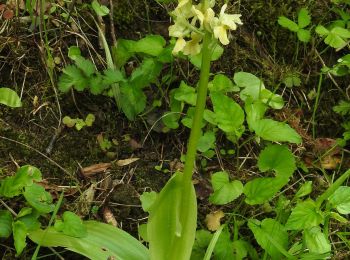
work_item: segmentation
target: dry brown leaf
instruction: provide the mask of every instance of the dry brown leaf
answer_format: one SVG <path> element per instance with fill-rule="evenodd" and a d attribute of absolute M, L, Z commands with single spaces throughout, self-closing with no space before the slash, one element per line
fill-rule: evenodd
<path fill-rule="evenodd" d="M 106 171 L 107 169 L 111 167 L 111 163 L 100 163 L 98 164 L 97 164 L 82 168 L 81 171 L 82 175 L 86 177 L 90 177 L 99 173 L 102 173 Z"/>
<path fill-rule="evenodd" d="M 139 143 L 134 139 L 130 139 L 129 142 L 129 144 L 132 150 L 137 150 L 142 148 L 142 145 Z"/>
<path fill-rule="evenodd" d="M 320 160 L 321 167 L 324 169 L 329 170 L 333 170 L 337 168 L 341 162 L 341 158 L 340 158 L 336 156 L 328 155 L 324 157 Z"/>
<path fill-rule="evenodd" d="M 214 231 L 218 230 L 221 225 L 220 220 L 225 216 L 223 211 L 219 210 L 220 211 L 215 211 L 206 215 L 206 219 L 205 220 L 208 230 L 213 231 Z"/>
<path fill-rule="evenodd" d="M 103 210 L 103 215 L 105 222 L 114 226 L 115 227 L 117 227 L 117 223 L 116 219 L 113 214 L 111 210 L 107 207 L 106 206 Z"/>
<path fill-rule="evenodd" d="M 12 19 L 14 16 L 14 12 L 12 10 L 8 9 L 6 9 L 3 14 L 3 18 L 6 20 Z"/>
<path fill-rule="evenodd" d="M 128 165 L 139 160 L 141 158 L 127 158 L 129 159 L 118 160 L 116 163 L 117 165 L 121 167 L 124 166 Z"/>

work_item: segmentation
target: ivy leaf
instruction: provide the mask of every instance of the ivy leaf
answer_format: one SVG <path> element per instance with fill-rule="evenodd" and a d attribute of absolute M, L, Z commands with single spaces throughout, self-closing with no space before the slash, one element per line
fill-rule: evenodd
<path fill-rule="evenodd" d="M 199 151 L 203 153 L 209 150 L 209 149 L 214 148 L 216 139 L 215 137 L 215 133 L 211 131 L 207 131 L 209 132 L 205 132 L 200 138 L 198 142 L 197 149 Z"/>
<path fill-rule="evenodd" d="M 52 204 L 53 199 L 50 194 L 51 193 L 46 192 L 44 188 L 38 184 L 34 183 L 33 185 L 26 187 L 24 192 L 23 194 L 28 203 L 34 208 L 38 211 L 42 213 L 48 213 L 53 211 L 56 205 Z"/>
<path fill-rule="evenodd" d="M 250 219 L 248 222 L 248 226 L 253 233 L 256 240 L 261 247 L 270 255 L 272 259 L 282 259 L 283 255 L 280 250 L 280 248 L 287 250 L 288 242 L 288 234 L 285 228 L 279 222 L 275 220 L 270 218 L 266 218 L 261 222 L 255 219 Z"/>
<path fill-rule="evenodd" d="M 230 133 L 236 133 L 243 124 L 244 120 L 244 113 L 242 109 L 235 101 L 223 94 L 218 92 L 214 92 L 210 94 L 210 96 L 213 104 L 214 112 L 216 115 L 216 121 L 219 128 L 225 132 Z"/>
<path fill-rule="evenodd" d="M 20 221 L 15 221 L 17 222 L 13 222 L 12 226 L 13 232 L 14 243 L 16 251 L 16 255 L 19 256 L 22 252 L 23 250 L 26 246 L 26 237 L 27 231 L 26 227 L 24 223 Z"/>
<path fill-rule="evenodd" d="M 299 12 L 298 17 L 298 24 L 299 28 L 304 28 L 310 24 L 311 22 L 311 18 L 309 14 L 307 9 L 306 8 L 302 8 Z"/>
<path fill-rule="evenodd" d="M 285 28 L 286 28 L 293 32 L 297 32 L 299 29 L 298 23 L 297 25 L 294 21 L 293 21 L 284 16 L 280 16 L 278 19 L 278 24 Z"/>
<path fill-rule="evenodd" d="M 7 238 L 11 235 L 12 231 L 12 226 L 13 218 L 11 214 L 8 210 L 0 210 L 0 238 Z"/>
<path fill-rule="evenodd" d="M 62 220 L 57 220 L 54 226 L 56 230 L 62 232 L 66 235 L 78 238 L 81 238 L 87 236 L 87 231 L 85 226 L 84 226 L 82 221 L 79 216 L 78 217 L 75 213 L 68 211 L 67 211 L 63 213 Z"/>
<path fill-rule="evenodd" d="M 303 141 L 302 140 L 299 134 L 292 128 L 287 124 L 282 122 L 275 121 L 271 119 L 262 119 L 256 122 L 255 122 L 253 126 L 253 130 L 255 131 L 256 135 L 264 139 L 264 140 L 278 142 L 288 142 L 292 143 L 299 144 Z"/>
<path fill-rule="evenodd" d="M 240 181 L 236 180 L 231 182 L 230 183 L 228 173 L 223 171 L 224 172 L 218 172 L 212 175 L 211 180 L 212 185 L 214 190 L 214 192 L 210 195 L 209 200 L 211 202 L 218 205 L 223 205 L 228 203 L 234 200 L 240 196 L 242 194 L 243 190 L 243 185 Z"/>
<path fill-rule="evenodd" d="M 197 95 L 196 92 L 195 88 L 189 86 L 183 81 L 181 81 L 179 88 L 174 91 L 174 97 L 176 100 L 184 102 L 193 106 L 197 105 L 196 104 Z"/>
<path fill-rule="evenodd" d="M 310 253 L 322 254 L 331 252 L 331 244 L 323 232 L 322 234 L 321 228 L 318 226 L 307 229 L 305 230 L 304 231 L 304 241 Z"/>
<path fill-rule="evenodd" d="M 121 106 L 122 110 L 129 120 L 134 120 L 136 116 L 144 110 L 146 106 L 146 97 L 142 90 L 140 89 L 127 84 L 121 84 L 121 89 L 120 87 L 121 95 Z"/>
<path fill-rule="evenodd" d="M 340 186 L 329 198 L 329 204 L 330 202 L 334 209 L 335 207 L 339 213 L 344 214 L 350 214 L 350 187 L 346 186 Z"/>
<path fill-rule="evenodd" d="M 285 226 L 289 230 L 301 230 L 314 227 L 319 225 L 319 224 L 323 223 L 324 217 L 322 214 L 322 212 L 317 209 L 316 204 L 315 202 L 310 199 L 307 200 L 299 203 L 298 203 L 294 209 L 292 211 Z"/>
<path fill-rule="evenodd" d="M 106 6 L 102 5 L 99 4 L 97 0 L 94 0 L 91 4 L 91 6 L 98 16 L 105 16 L 109 14 L 109 10 Z"/>
<path fill-rule="evenodd" d="M 21 100 L 20 98 L 15 91 L 9 88 L 0 88 L 0 103 L 13 108 L 20 107 L 22 106 Z"/>

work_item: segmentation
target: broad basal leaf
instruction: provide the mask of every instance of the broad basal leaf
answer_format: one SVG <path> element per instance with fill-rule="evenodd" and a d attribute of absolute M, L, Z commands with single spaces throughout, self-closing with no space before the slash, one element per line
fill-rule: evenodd
<path fill-rule="evenodd" d="M 209 199 L 210 202 L 219 205 L 223 205 L 228 203 L 234 200 L 242 194 L 243 190 L 243 184 L 239 181 L 237 180 L 230 182 L 229 177 L 227 172 L 218 172 L 214 174 L 213 174 L 211 178 L 211 181 L 214 191 L 210 196 Z"/>
<path fill-rule="evenodd" d="M 13 218 L 11 214 L 8 210 L 0 210 L 0 238 L 7 238 L 11 235 L 12 231 L 12 224 Z"/>
<path fill-rule="evenodd" d="M 0 104 L 3 104 L 7 106 L 15 108 L 16 107 L 21 107 L 22 105 L 20 98 L 15 91 L 9 88 L 0 88 Z"/>
<path fill-rule="evenodd" d="M 167 259 L 171 260 L 186 259 L 190 258 L 191 252 L 195 237 L 197 214 L 197 207 L 195 191 L 192 183 L 188 183 L 183 181 L 182 173 L 176 173 L 166 184 L 159 194 L 151 209 L 147 226 L 147 233 L 149 241 L 149 246 L 151 259 Z"/>
<path fill-rule="evenodd" d="M 288 244 L 288 234 L 286 230 L 283 225 L 282 225 L 277 221 L 273 219 L 267 218 L 261 222 L 255 219 L 248 220 L 248 226 L 253 233 L 256 240 L 261 247 L 270 255 L 272 259 L 282 259 L 284 258 L 280 248 L 287 250 Z"/>
<path fill-rule="evenodd" d="M 198 142 L 197 149 L 199 151 L 203 153 L 209 150 L 210 149 L 215 147 L 215 143 L 216 139 L 215 137 L 215 133 L 211 131 L 207 131 L 209 132 L 205 132 L 200 138 Z"/>
<path fill-rule="evenodd" d="M 146 106 L 146 97 L 142 90 L 138 88 L 133 87 L 132 85 L 126 84 L 121 84 L 121 89 L 120 87 L 121 93 L 121 106 L 122 110 L 129 120 L 134 120 L 136 116 L 144 110 Z"/>
<path fill-rule="evenodd" d="M 158 35 L 147 35 L 147 36 L 141 39 L 134 44 L 133 44 L 131 49 L 133 52 L 142 53 L 149 54 L 147 55 L 158 56 L 163 50 L 164 45 L 165 47 L 166 42 L 162 36 Z"/>
<path fill-rule="evenodd" d="M 346 186 L 341 186 L 329 197 L 329 201 L 334 208 L 336 208 L 339 213 L 344 214 L 350 214 L 350 187 Z"/>
<path fill-rule="evenodd" d="M 210 94 L 213 105 L 214 111 L 216 115 L 216 121 L 219 128 L 226 132 L 231 133 L 235 133 L 242 125 L 244 121 L 244 113 L 242 109 L 234 100 L 223 94 L 218 92 L 214 92 Z"/>
<path fill-rule="evenodd" d="M 34 208 L 38 211 L 42 213 L 48 213 L 53 211 L 56 205 L 52 204 L 53 199 L 50 194 L 51 193 L 46 192 L 44 188 L 37 184 L 35 183 L 30 186 L 27 186 L 23 194 L 28 203 Z"/>
<path fill-rule="evenodd" d="M 292 128 L 287 124 L 282 122 L 275 121 L 270 119 L 262 119 L 258 121 L 253 125 L 253 130 L 255 131 L 256 135 L 260 137 L 265 140 L 279 142 L 287 142 L 299 144 L 303 141 L 302 140 L 299 134 Z"/>
<path fill-rule="evenodd" d="M 216 91 L 225 93 L 227 92 L 234 91 L 238 91 L 240 90 L 239 87 L 235 86 L 234 85 L 232 81 L 228 77 L 223 74 L 217 74 L 213 77 L 215 78 L 209 83 L 208 87 L 209 91 Z"/>
<path fill-rule="evenodd" d="M 260 96 L 260 91 L 265 88 L 264 84 L 259 78 L 254 75 L 250 73 L 244 72 L 238 72 L 234 74 L 234 81 L 236 85 L 243 89 L 240 93 L 240 97 L 244 102 L 248 97 L 252 97 L 252 101 L 259 100 Z"/>
<path fill-rule="evenodd" d="M 304 233 L 304 241 L 310 253 L 322 254 L 331 252 L 331 245 L 328 239 L 322 231 L 320 227 L 316 226 L 305 230 Z"/>
<path fill-rule="evenodd" d="M 322 223 L 324 219 L 323 215 L 321 211 L 317 209 L 315 202 L 310 199 L 307 200 L 299 203 L 298 203 L 294 209 L 292 211 L 285 226 L 289 230 L 301 230 L 314 227 L 317 226 Z"/>
<path fill-rule="evenodd" d="M 107 259 L 109 258 L 121 260 L 149 260 L 150 258 L 147 248 L 141 243 L 126 232 L 110 225 L 93 221 L 85 221 L 84 225 L 87 231 L 87 236 L 81 238 L 77 238 L 63 234 L 62 232 L 59 232 L 52 227 L 46 230 L 37 230 L 29 232 L 29 238 L 36 243 L 48 247 L 64 247 L 69 250 L 80 254 L 90 259 Z"/>

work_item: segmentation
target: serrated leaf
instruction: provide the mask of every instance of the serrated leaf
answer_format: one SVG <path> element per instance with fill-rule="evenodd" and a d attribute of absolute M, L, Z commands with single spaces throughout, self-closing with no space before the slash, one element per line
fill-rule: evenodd
<path fill-rule="evenodd" d="M 329 203 L 331 203 L 332 207 L 337 209 L 338 212 L 342 214 L 350 214 L 350 187 L 346 186 L 340 186 L 329 198 Z"/>
<path fill-rule="evenodd" d="M 103 84 L 108 86 L 114 83 L 121 82 L 121 81 L 125 81 L 123 74 L 119 71 L 121 70 L 107 69 L 102 73 L 104 73 L 103 78 Z"/>
<path fill-rule="evenodd" d="M 70 46 L 68 50 L 68 57 L 73 60 L 77 59 L 76 58 L 76 57 L 81 56 L 81 52 L 79 47 L 77 46 Z"/>
<path fill-rule="evenodd" d="M 327 29 L 323 26 L 319 25 L 320 26 L 317 26 L 315 30 L 316 32 L 317 33 L 322 36 L 324 36 L 328 34 L 329 34 L 329 30 Z"/>
<path fill-rule="evenodd" d="M 38 184 L 34 183 L 33 185 L 29 186 L 26 187 L 25 190 L 23 194 L 27 202 L 34 208 L 38 211 L 42 213 L 48 213 L 53 211 L 56 205 L 52 204 L 53 199 L 50 194 L 51 193 L 46 192 L 44 188 Z"/>
<path fill-rule="evenodd" d="M 158 194 L 156 192 L 152 191 L 153 192 L 142 192 L 144 193 L 140 196 L 141 206 L 142 204 L 142 209 L 146 212 L 148 212 L 151 208 L 157 198 Z"/>
<path fill-rule="evenodd" d="M 133 88 L 143 88 L 149 86 L 149 84 L 155 82 L 163 67 L 163 65 L 155 60 L 156 59 L 149 58 L 145 59 L 144 59 L 141 65 L 133 71 L 129 81 L 129 84 L 133 86 Z"/>
<path fill-rule="evenodd" d="M 16 251 L 16 255 L 19 256 L 22 252 L 23 250 L 26 246 L 27 245 L 26 240 L 27 231 L 26 227 L 24 223 L 20 221 L 15 221 L 17 222 L 13 222 L 12 226 L 13 232 L 14 243 Z"/>
<path fill-rule="evenodd" d="M 99 75 L 95 75 L 97 76 L 93 76 L 89 77 L 89 88 L 90 92 L 94 95 L 98 95 L 102 93 L 106 89 L 106 85 L 103 84 L 103 78 Z"/>
<path fill-rule="evenodd" d="M 311 22 L 311 18 L 307 9 L 306 8 L 302 8 L 299 12 L 298 17 L 298 24 L 299 28 L 304 28 L 310 24 Z"/>
<path fill-rule="evenodd" d="M 197 96 L 195 88 L 192 87 L 187 85 L 184 81 L 181 81 L 179 88 L 177 88 L 174 92 L 174 97 L 177 101 L 181 101 L 191 105 L 195 107 L 196 103 Z"/>
<path fill-rule="evenodd" d="M 338 105 L 337 105 L 333 107 L 333 111 L 334 111 L 339 114 L 343 116 L 348 115 L 346 114 L 350 114 L 350 102 L 342 100 L 341 100 Z"/>
<path fill-rule="evenodd" d="M 261 222 L 257 220 L 253 219 L 248 221 L 248 226 L 253 233 L 256 240 L 261 247 L 270 255 L 272 259 L 282 259 L 283 255 L 280 250 L 280 248 L 286 250 L 288 245 L 288 234 L 284 226 L 274 219 L 266 218 Z M 275 246 L 278 245 L 278 247 Z"/>
<path fill-rule="evenodd" d="M 63 73 L 64 73 L 60 78 L 58 83 L 59 89 L 59 90 L 63 92 L 67 92 L 73 85 L 77 91 L 83 91 L 88 85 L 88 81 L 83 74 L 81 70 L 77 67 L 73 65 L 68 65 L 63 69 Z"/>
<path fill-rule="evenodd" d="M 298 74 L 293 74 L 294 73 L 290 74 L 287 74 L 283 80 L 283 82 L 287 87 L 292 88 L 294 86 L 300 86 L 301 84 L 301 80 Z"/>
<path fill-rule="evenodd" d="M 322 254 L 331 252 L 331 245 L 329 241 L 319 226 L 317 226 L 305 230 L 304 233 L 304 241 L 310 253 Z"/>
<path fill-rule="evenodd" d="M 293 32 L 297 32 L 299 29 L 298 23 L 297 25 L 294 21 L 293 21 L 284 16 L 282 16 L 278 18 L 278 24 L 285 28 L 286 28 Z"/>
<path fill-rule="evenodd" d="M 219 128 L 225 132 L 230 133 L 237 133 L 238 129 L 242 127 L 244 120 L 244 113 L 241 107 L 232 99 L 219 92 L 212 92 L 210 95 L 213 104 L 214 112 L 216 115 L 216 121 Z"/>
<path fill-rule="evenodd" d="M 205 132 L 200 138 L 198 142 L 197 149 L 198 151 L 203 153 L 207 151 L 212 148 L 214 148 L 216 139 L 215 137 L 215 133 L 211 131 L 207 131 L 209 132 Z"/>
<path fill-rule="evenodd" d="M 223 205 L 228 203 L 234 200 L 240 196 L 242 194 L 243 190 L 243 185 L 240 181 L 236 180 L 231 182 L 229 181 L 229 177 L 227 172 L 217 172 L 217 173 L 212 174 L 211 181 L 214 191 L 210 196 L 209 199 L 210 202 L 219 205 Z"/>
<path fill-rule="evenodd" d="M 309 42 L 311 38 L 311 34 L 309 30 L 301 29 L 299 29 L 298 33 L 297 31 L 297 35 L 298 39 L 302 42 L 306 42 L 305 43 Z"/>
<path fill-rule="evenodd" d="M 97 0 L 94 0 L 91 4 L 91 6 L 98 16 L 105 16 L 109 14 L 109 10 L 106 6 L 102 5 L 101 6 Z"/>
<path fill-rule="evenodd" d="M 298 203 L 294 209 L 292 211 L 285 226 L 289 230 L 301 230 L 314 227 L 319 225 L 319 224 L 323 223 L 324 218 L 321 211 L 317 210 L 316 203 L 310 199 L 307 200 L 299 203 Z"/>
<path fill-rule="evenodd" d="M 78 68 L 84 73 L 86 77 L 90 77 L 96 70 L 94 64 L 89 60 L 85 59 L 85 58 L 80 56 L 76 56 L 75 59 L 75 63 Z"/>
<path fill-rule="evenodd" d="M 350 31 L 344 28 L 339 27 L 335 27 L 328 31 L 325 27 L 321 26 L 317 26 L 316 28 L 316 32 L 322 36 L 327 36 L 324 40 L 325 43 L 334 48 L 340 48 L 346 45 L 346 40 L 350 38 Z"/>
<path fill-rule="evenodd" d="M 0 210 L 0 238 L 7 238 L 11 235 L 12 231 L 12 226 L 13 218 L 11 214 L 8 210 Z"/>
<path fill-rule="evenodd" d="M 288 142 L 292 143 L 299 144 L 303 141 L 302 140 L 299 134 L 292 128 L 287 124 L 282 122 L 275 121 L 271 119 L 262 119 L 253 124 L 253 129 L 257 136 L 261 137 L 263 139 L 268 141 L 283 142 Z"/>
<path fill-rule="evenodd" d="M 87 231 L 85 226 L 84 226 L 82 221 L 79 216 L 78 216 L 72 212 L 68 211 L 65 211 L 62 216 L 62 220 L 57 220 L 55 224 L 55 228 L 59 231 L 64 233 L 66 235 L 78 238 L 82 238 L 87 236 Z"/>
<path fill-rule="evenodd" d="M 20 97 L 19 97 L 15 91 L 9 88 L 0 88 L 0 104 L 3 104 L 7 106 L 15 108 L 17 107 L 21 107 L 22 105 Z"/>
<path fill-rule="evenodd" d="M 142 90 L 140 89 L 127 84 L 121 84 L 121 89 L 120 87 L 121 95 L 121 106 L 122 110 L 129 120 L 134 120 L 136 116 L 144 110 L 146 106 L 146 97 Z"/>

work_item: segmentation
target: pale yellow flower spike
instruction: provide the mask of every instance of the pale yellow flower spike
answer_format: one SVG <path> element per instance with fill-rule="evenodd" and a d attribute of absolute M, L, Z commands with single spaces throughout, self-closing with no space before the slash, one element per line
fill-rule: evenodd
<path fill-rule="evenodd" d="M 181 51 L 183 51 L 183 50 L 186 45 L 186 41 L 181 37 L 179 37 L 176 42 L 176 43 L 172 52 L 173 54 L 177 54 Z"/>

